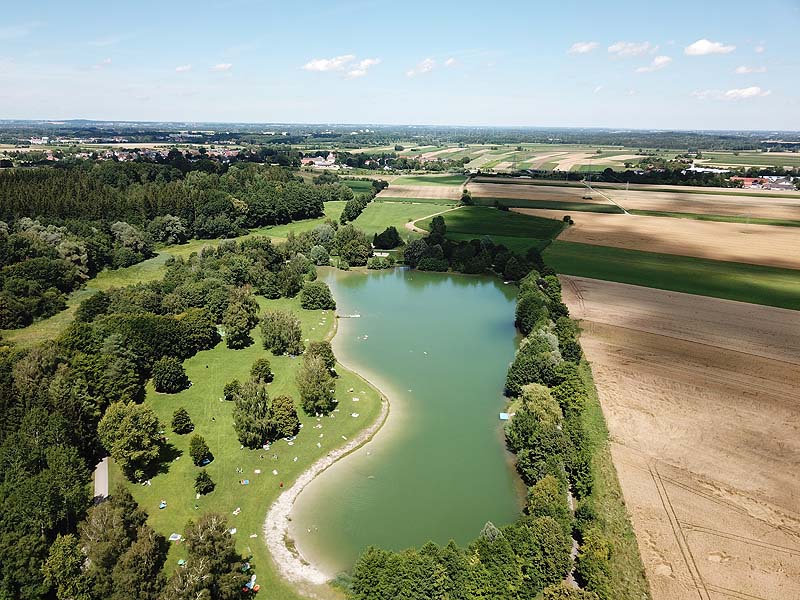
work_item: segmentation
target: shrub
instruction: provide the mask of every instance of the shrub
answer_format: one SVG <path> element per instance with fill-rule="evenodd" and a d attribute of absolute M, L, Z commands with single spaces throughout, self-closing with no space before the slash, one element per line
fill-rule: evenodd
<path fill-rule="evenodd" d="M 178 407 L 173 414 L 171 425 L 174 432 L 181 435 L 189 433 L 194 430 L 194 425 L 188 413 L 184 407 Z"/>
<path fill-rule="evenodd" d="M 210 450 L 203 437 L 195 433 L 190 440 L 190 448 L 189 453 L 195 465 L 200 466 L 207 460 L 211 460 L 212 456 Z"/>
<path fill-rule="evenodd" d="M 449 268 L 449 262 L 445 259 L 439 259 L 431 257 L 426 257 L 421 259 L 417 265 L 417 270 L 423 271 L 446 272 Z"/>
<path fill-rule="evenodd" d="M 302 308 L 309 310 L 335 310 L 336 304 L 329 289 L 328 285 L 320 281 L 314 281 L 307 284 L 303 287 L 300 300 Z"/>
<path fill-rule="evenodd" d="M 595 528 L 590 528 L 584 534 L 584 538 L 580 548 L 576 563 L 575 572 L 576 579 L 588 590 L 594 592 L 602 600 L 612 600 L 612 594 L 610 584 L 610 560 L 611 550 L 608 542 L 600 531 Z"/>
<path fill-rule="evenodd" d="M 328 250 L 322 245 L 314 245 L 310 250 L 308 256 L 311 261 L 316 265 L 321 266 L 329 264 L 330 259 Z"/>
<path fill-rule="evenodd" d="M 393 267 L 395 263 L 393 257 L 381 257 L 375 256 L 370 258 L 367 262 L 367 268 L 371 270 L 376 270 L 385 269 Z"/>
<path fill-rule="evenodd" d="M 223 396 L 226 401 L 233 401 L 236 394 L 238 394 L 241 388 L 241 382 L 237 379 L 235 379 L 227 383 L 226 383 L 223 389 Z"/>
<path fill-rule="evenodd" d="M 382 233 L 373 235 L 373 247 L 380 249 L 392 249 L 402 245 L 402 240 L 397 230 L 394 226 L 388 226 Z"/>
<path fill-rule="evenodd" d="M 265 358 L 260 358 L 255 360 L 251 367 L 250 372 L 251 379 L 255 381 L 267 383 L 271 382 L 273 380 L 274 376 L 271 370 L 270 362 Z"/>
<path fill-rule="evenodd" d="M 157 392 L 172 393 L 178 392 L 188 387 L 190 382 L 180 361 L 174 357 L 166 356 L 156 361 L 153 367 L 153 379 L 154 387 Z"/>
<path fill-rule="evenodd" d="M 310 343 L 306 352 L 305 356 L 316 356 L 320 358 L 329 371 L 333 371 L 335 368 L 336 360 L 330 342 L 326 341 L 316 341 Z"/>
<path fill-rule="evenodd" d="M 211 493 L 215 488 L 215 484 L 210 476 L 204 468 L 196 476 L 194 484 L 194 488 L 197 493 L 201 495 L 205 495 Z"/>

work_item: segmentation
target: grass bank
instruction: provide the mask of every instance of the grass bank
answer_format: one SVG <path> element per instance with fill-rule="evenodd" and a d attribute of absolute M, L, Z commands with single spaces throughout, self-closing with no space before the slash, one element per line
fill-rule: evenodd
<path fill-rule="evenodd" d="M 298 404 L 299 398 L 294 381 L 301 360 L 285 356 L 274 357 L 262 347 L 260 329 L 253 330 L 254 343 L 246 349 L 230 350 L 222 343 L 185 361 L 184 366 L 193 386 L 177 394 L 158 394 L 148 385 L 146 401 L 162 421 L 177 458 L 166 464 L 166 471 L 154 477 L 149 486 L 128 484 L 135 498 L 148 513 L 150 525 L 165 536 L 182 532 L 187 521 L 208 512 L 218 512 L 227 515 L 239 551 L 252 559 L 263 593 L 276 600 L 296 600 L 302 596 L 279 576 L 265 546 L 262 530 L 267 510 L 283 489 L 287 488 L 313 463 L 344 444 L 377 419 L 380 412 L 380 393 L 361 378 L 340 365 L 335 389 L 340 411 L 319 419 L 299 413 L 303 427 L 291 447 L 285 440 L 274 443 L 269 451 L 242 449 L 232 428 L 232 403 L 221 401 L 223 384 L 235 378 L 246 381 L 252 361 L 265 356 L 270 360 L 276 379 L 268 386 L 271 396 L 289 394 Z M 188 456 L 189 435 L 179 436 L 172 433 L 168 425 L 175 410 L 182 406 L 188 411 L 195 425 L 195 431 L 206 439 L 215 459 L 207 468 L 217 488 L 209 495 L 196 499 L 193 487 L 194 478 L 199 471 Z M 302 311 L 298 299 L 265 300 L 258 298 L 262 308 L 292 310 L 301 320 L 305 338 L 313 341 L 329 338 L 334 332 L 335 317 L 332 311 Z M 177 567 L 177 561 L 186 557 L 185 547 L 172 543 L 166 565 L 169 574 Z M 111 485 L 125 480 L 113 465 L 110 471 Z M 338 592 L 325 588 L 313 590 L 324 597 L 338 598 Z M 166 500 L 167 508 L 158 510 L 160 500 Z M 361 399 L 357 405 L 351 401 L 355 394 Z M 357 409 L 359 418 L 349 416 Z M 232 515 L 236 508 L 242 509 L 238 515 Z M 246 478 L 250 485 L 240 485 Z"/>
<path fill-rule="evenodd" d="M 589 364 L 584 361 L 581 365 L 581 375 L 589 392 L 589 397 L 582 417 L 592 451 L 592 460 L 591 467 L 594 478 L 593 492 L 588 501 L 593 508 L 604 533 L 612 544 L 610 579 L 613 598 L 632 600 L 648 600 L 650 596 L 649 588 L 635 535 L 632 528 L 611 455 L 609 436 Z"/>
<path fill-rule="evenodd" d="M 560 273 L 618 282 L 784 308 L 800 310 L 800 270 L 787 269 L 666 254 L 623 249 L 556 240 L 545 249 L 544 260 Z"/>
<path fill-rule="evenodd" d="M 621 214 L 624 212 L 620 207 L 613 204 L 604 204 L 579 202 L 541 200 L 532 200 L 513 198 L 489 197 L 474 197 L 473 201 L 476 205 L 483 206 L 496 206 L 498 203 L 504 206 L 512 208 L 532 208 L 558 210 L 566 212 L 573 211 L 578 211 Z"/>

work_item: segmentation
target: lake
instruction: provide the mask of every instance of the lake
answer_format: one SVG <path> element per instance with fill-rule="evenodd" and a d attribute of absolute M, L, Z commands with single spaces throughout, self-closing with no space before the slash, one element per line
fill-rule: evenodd
<path fill-rule="evenodd" d="M 402 269 L 365 273 L 320 269 L 320 278 L 329 284 L 337 301 L 339 315 L 360 314 L 360 318 L 341 318 L 333 347 L 339 360 L 380 387 L 389 397 L 391 409 L 387 422 L 373 440 L 323 473 L 300 494 L 293 511 L 291 534 L 303 556 L 330 576 L 351 568 L 360 552 L 370 545 L 397 550 L 431 541 L 443 544 L 452 539 L 464 545 L 477 536 L 487 520 L 499 525 L 511 522 L 520 514 L 523 491 L 505 447 L 499 413 L 505 404 L 502 394 L 506 370 L 517 347 L 514 317 L 516 288 L 494 278 L 427 273 Z M 351 418 L 358 410 L 358 402 L 350 399 L 341 404 L 334 418 Z M 349 397 L 358 398 L 358 388 Z"/>

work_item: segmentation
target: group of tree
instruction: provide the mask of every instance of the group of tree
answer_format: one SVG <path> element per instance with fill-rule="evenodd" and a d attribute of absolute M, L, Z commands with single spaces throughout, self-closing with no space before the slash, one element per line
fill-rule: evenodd
<path fill-rule="evenodd" d="M 512 251 L 501 244 L 496 244 L 488 237 L 466 241 L 455 241 L 446 238 L 447 227 L 444 217 L 440 215 L 432 219 L 429 233 L 426 237 L 413 240 L 407 244 L 403 250 L 403 259 L 405 264 L 412 268 L 424 271 L 445 271 L 452 270 L 470 274 L 495 273 L 505 280 L 518 281 L 534 268 L 544 268 L 540 254 L 536 248 L 532 248 L 524 255 Z"/>
<path fill-rule="evenodd" d="M 17 328 L 26 326 L 36 319 L 50 316 L 66 308 L 66 295 L 105 267 L 113 268 L 130 266 L 152 255 L 152 245 L 146 233 L 123 221 L 112 223 L 68 220 L 59 225 L 50 222 L 46 224 L 27 217 L 21 217 L 7 223 L 0 221 L 0 328 Z"/>
<path fill-rule="evenodd" d="M 305 413 L 309 415 L 327 415 L 336 407 L 334 374 L 335 358 L 328 342 L 321 343 L 311 344 L 304 355 L 296 376 L 296 383 L 300 397 L 301 405 Z"/>

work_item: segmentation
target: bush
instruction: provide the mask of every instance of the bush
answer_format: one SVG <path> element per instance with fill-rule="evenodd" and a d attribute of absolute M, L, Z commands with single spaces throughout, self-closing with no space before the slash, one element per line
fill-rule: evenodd
<path fill-rule="evenodd" d="M 381 257 L 375 256 L 370 258 L 367 262 L 367 268 L 371 270 L 377 270 L 390 268 L 394 266 L 394 259 L 391 257 Z"/>
<path fill-rule="evenodd" d="M 576 579 L 581 583 L 584 588 L 597 594 L 600 600 L 612 600 L 612 595 L 610 583 L 610 562 L 611 550 L 608 542 L 600 531 L 595 528 L 590 528 L 585 532 L 583 542 L 580 548 L 576 563 L 575 572 Z"/>
<path fill-rule="evenodd" d="M 303 353 L 304 346 L 300 321 L 290 312 L 278 311 L 269 311 L 264 316 L 261 324 L 264 347 L 272 351 L 275 356 L 284 354 L 299 355 Z"/>
<path fill-rule="evenodd" d="M 215 488 L 215 484 L 205 469 L 203 469 L 196 476 L 194 484 L 194 488 L 197 493 L 201 495 L 205 495 L 211 493 Z"/>
<path fill-rule="evenodd" d="M 195 433 L 190 440 L 190 448 L 189 453 L 195 465 L 200 466 L 207 460 L 210 461 L 212 457 L 210 450 L 203 437 Z"/>
<path fill-rule="evenodd" d="M 303 287 L 300 300 L 302 308 L 309 310 L 335 310 L 336 305 L 329 288 L 324 282 L 318 281 L 314 281 L 307 284 Z"/>
<path fill-rule="evenodd" d="M 154 387 L 157 392 L 170 393 L 176 393 L 188 387 L 190 383 L 185 373 L 185 371 L 180 361 L 173 357 L 167 356 L 156 361 L 153 367 L 153 379 Z"/>
<path fill-rule="evenodd" d="M 309 258 L 314 264 L 319 266 L 328 265 L 330 261 L 329 251 L 322 245 L 314 245 L 310 250 L 308 256 Z"/>
<path fill-rule="evenodd" d="M 438 259 L 431 257 L 426 257 L 421 259 L 417 265 L 417 270 L 423 271 L 446 272 L 449 268 L 449 262 L 445 259 Z"/>
<path fill-rule="evenodd" d="M 174 432 L 180 435 L 189 433 L 194 430 L 194 425 L 187 411 L 183 407 L 179 407 L 173 414 L 173 417 L 171 422 L 171 426 Z"/>
<path fill-rule="evenodd" d="M 226 401 L 234 401 L 235 395 L 239 393 L 241 389 L 241 382 L 237 379 L 235 379 L 227 383 L 226 383 L 223 389 L 223 396 Z"/>
<path fill-rule="evenodd" d="M 260 382 L 267 383 L 272 381 L 274 377 L 269 360 L 265 358 L 260 358 L 255 360 L 251 367 L 250 374 L 252 380 Z"/>
<path fill-rule="evenodd" d="M 566 533 L 570 533 L 572 529 L 572 517 L 568 503 L 566 489 L 553 475 L 547 475 L 532 486 L 528 492 L 526 507 L 528 514 L 535 518 L 547 516 L 551 517 L 559 523 Z"/>
<path fill-rule="evenodd" d="M 380 249 L 392 249 L 402 245 L 402 240 L 397 230 L 394 226 L 388 226 L 382 233 L 373 235 L 373 247 Z"/>

